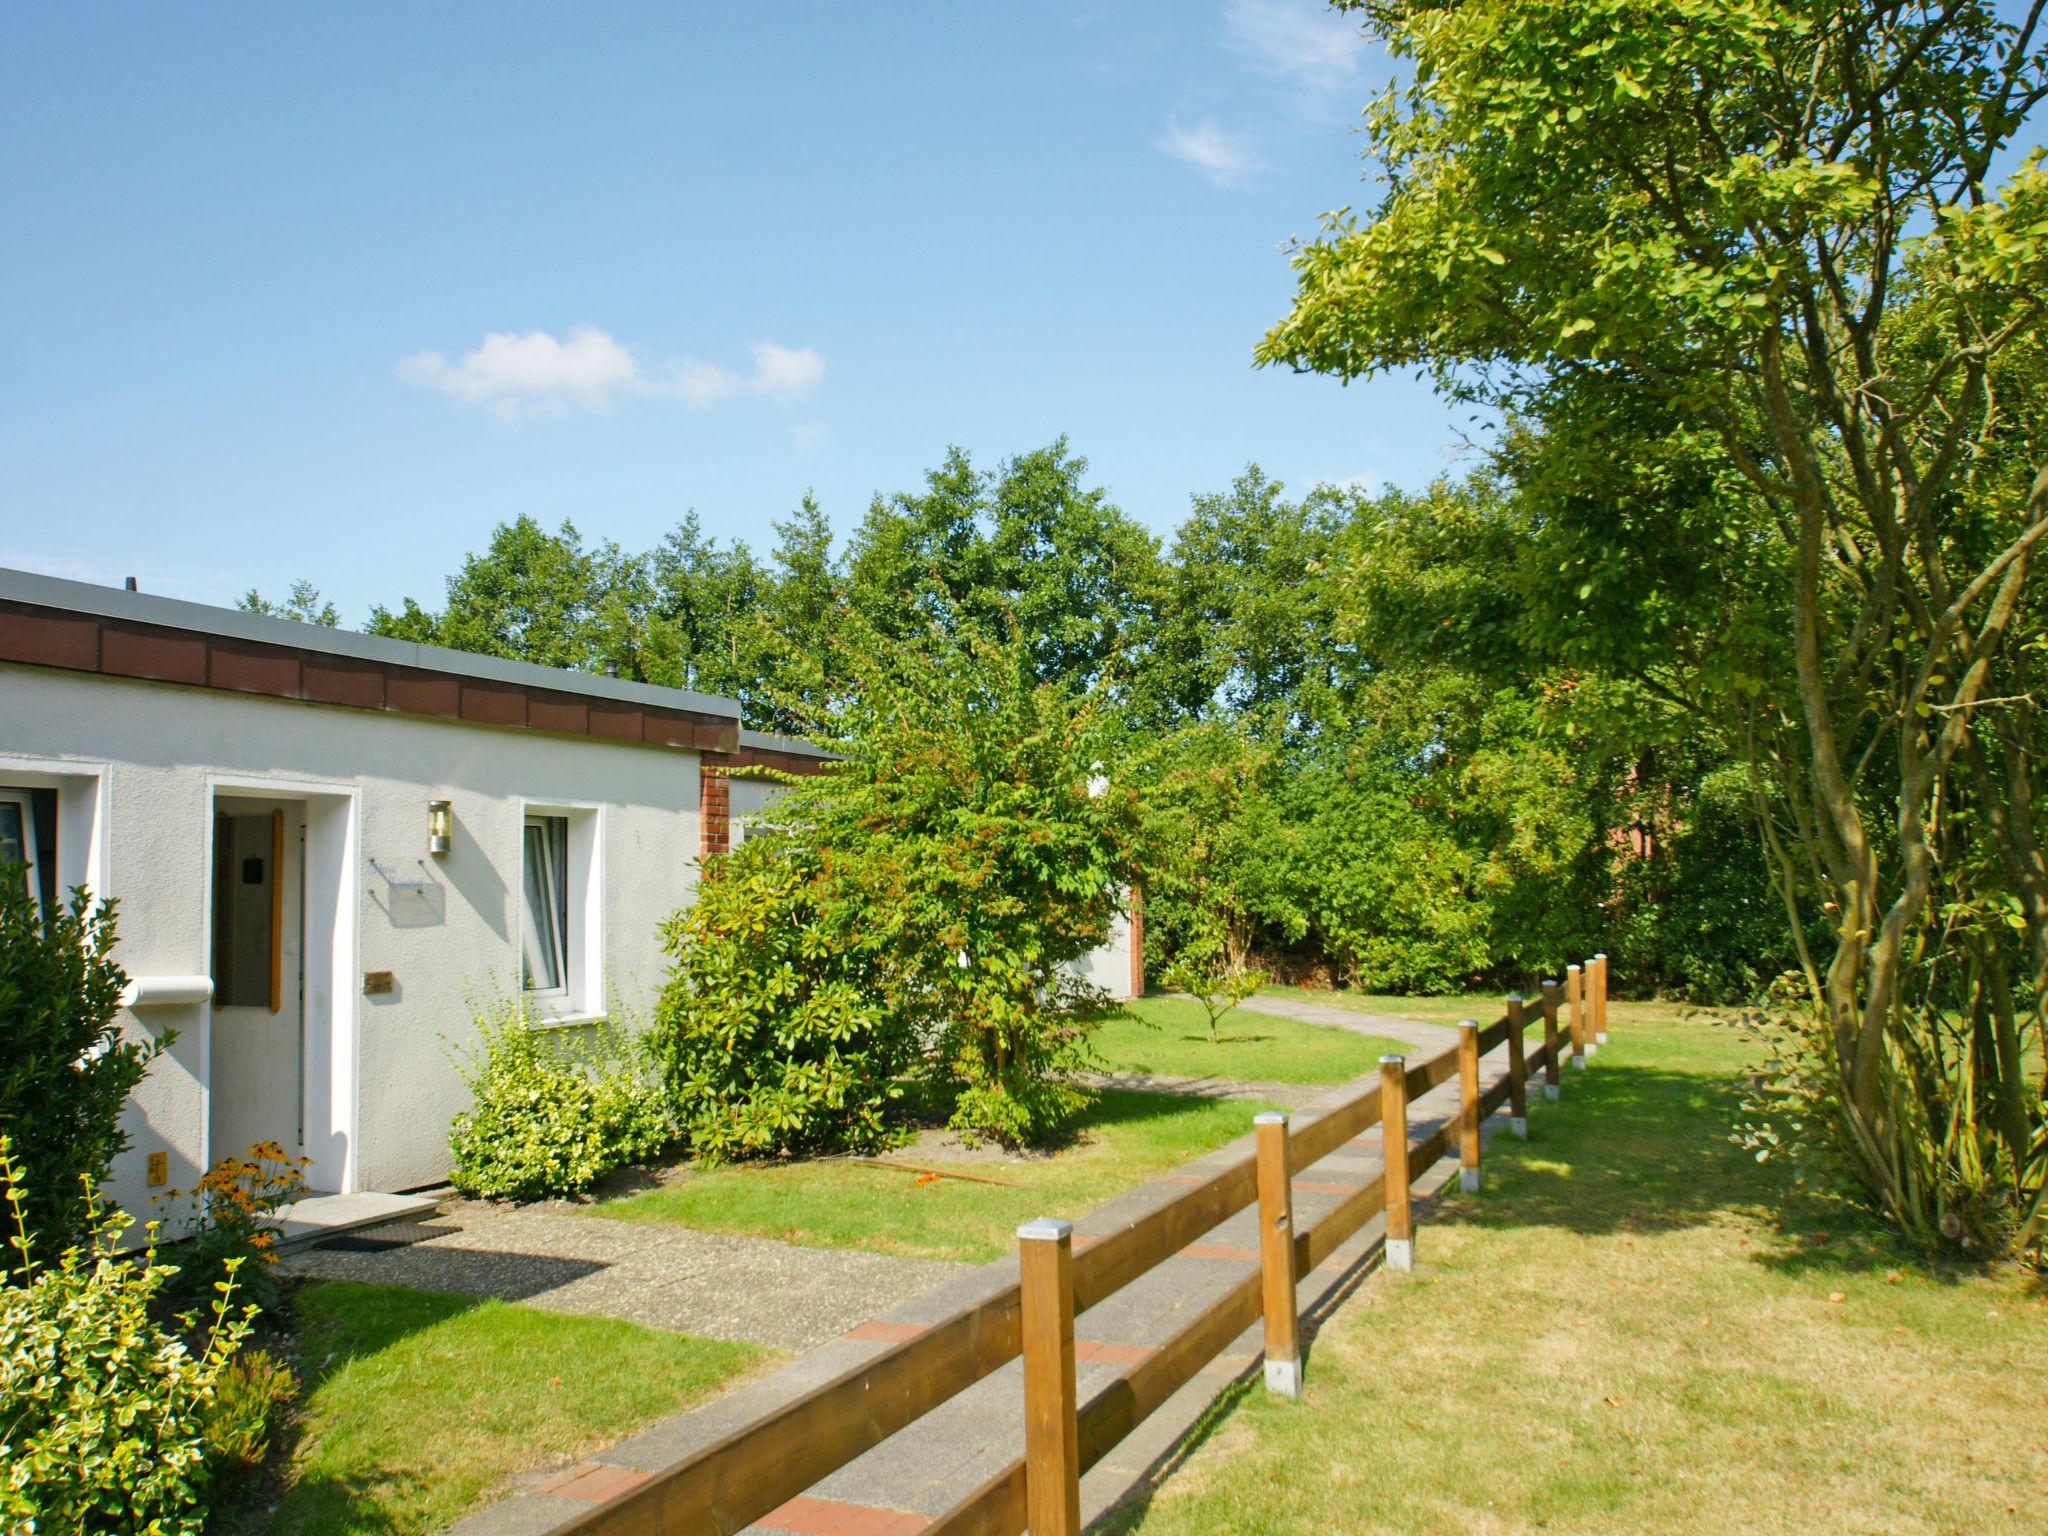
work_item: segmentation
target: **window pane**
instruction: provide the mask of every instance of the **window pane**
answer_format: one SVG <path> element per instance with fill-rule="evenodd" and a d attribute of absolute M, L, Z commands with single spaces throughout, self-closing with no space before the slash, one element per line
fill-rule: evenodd
<path fill-rule="evenodd" d="M 0 863 L 27 863 L 26 826 L 22 803 L 12 800 L 0 800 Z"/>
<path fill-rule="evenodd" d="M 523 849 L 523 887 L 524 903 L 522 984 L 530 991 L 560 990 L 566 986 L 568 949 L 567 900 L 567 823 L 564 817 L 532 817 L 526 821 Z"/>

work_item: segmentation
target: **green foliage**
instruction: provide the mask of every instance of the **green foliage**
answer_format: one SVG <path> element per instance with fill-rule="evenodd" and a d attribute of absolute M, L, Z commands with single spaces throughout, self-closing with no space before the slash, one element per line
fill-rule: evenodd
<path fill-rule="evenodd" d="M 111 956 L 117 938 L 115 904 L 74 892 L 68 904 L 42 913 L 18 865 L 0 865 L 0 1135 L 10 1137 L 23 1170 L 24 1215 L 31 1238 L 52 1251 L 83 1231 L 88 1212 L 85 1192 L 97 1189 L 128 1142 L 119 1124 L 126 1099 L 167 1040 L 145 1043 L 124 1038 L 117 1016 L 128 978 Z"/>
<path fill-rule="evenodd" d="M 1420 365 L 1452 396 L 1494 407 L 1511 421 L 1505 460 L 1531 549 L 1504 573 L 1517 587 L 1519 635 L 1551 663 L 1609 672 L 1604 727 L 1668 746 L 1687 712 L 1708 711 L 1764 782 L 1755 799 L 1787 931 L 1834 1081 L 1830 1128 L 1877 1201 L 1920 1240 L 2032 1243 L 2048 1230 L 2048 1129 L 2034 1085 L 2048 1025 L 2048 860 L 2033 769 L 2048 746 L 2034 676 L 2048 621 L 2035 570 L 2048 522 L 2048 366 L 2048 171 L 2037 152 L 2008 173 L 2017 134 L 2048 95 L 2048 47 L 2038 6 L 2016 11 L 1982 0 L 1465 0 L 1366 0 L 1368 29 L 1411 66 L 1368 117 L 1383 193 L 1366 216 L 1340 210 L 1296 255 L 1297 305 L 1259 348 L 1260 360 L 1351 377 Z M 1981 1106 L 1990 1141 L 1955 1130 L 1964 1104 Z"/>
<path fill-rule="evenodd" d="M 201 1300 L 222 1280 L 234 1274 L 246 1302 L 267 1312 L 278 1303 L 276 1275 L 277 1212 L 306 1193 L 303 1170 L 311 1160 L 288 1154 L 277 1142 L 254 1143 L 241 1156 L 219 1159 L 190 1192 L 171 1190 L 158 1198 L 169 1205 L 185 1204 L 190 1210 L 190 1234 L 177 1245 L 177 1278 L 169 1288 L 173 1296 Z"/>
<path fill-rule="evenodd" d="M 1263 970 L 1232 971 L 1217 964 L 1215 953 L 1184 949 L 1165 970 L 1160 980 L 1168 990 L 1188 993 L 1202 1009 L 1206 1017 L 1210 1043 L 1221 1044 L 1220 1020 L 1246 999 L 1258 992 L 1270 979 Z"/>
<path fill-rule="evenodd" d="M 475 1003 L 477 1045 L 457 1058 L 473 1100 L 450 1124 L 451 1184 L 468 1196 L 492 1199 L 531 1200 L 578 1195 L 614 1169 L 654 1157 L 674 1136 L 669 1113 L 651 1082 L 640 1043 L 609 1023 L 573 1032 L 540 1028 L 521 998 L 494 997 Z"/>
<path fill-rule="evenodd" d="M 282 1410 L 296 1396 L 298 1383 L 288 1366 L 266 1350 L 245 1350 L 234 1355 L 214 1383 L 213 1400 L 203 1417 L 202 1432 L 208 1461 L 216 1486 L 234 1481 L 259 1467 L 267 1454 Z"/>
<path fill-rule="evenodd" d="M 839 650 L 851 682 L 844 707 L 811 728 L 841 755 L 824 774 L 794 782 L 774 813 L 704 884 L 708 914 L 683 913 L 668 930 L 677 953 L 676 979 L 664 997 L 657 1044 L 671 1087 L 714 1151 L 788 1149 L 830 1139 L 858 1144 L 880 1136 L 887 1078 L 914 1059 L 956 1093 L 952 1123 L 965 1132 L 1015 1142 L 1043 1137 L 1084 1102 L 1069 1073 L 1081 1063 L 1087 1001 L 1064 969 L 1101 943 L 1131 877 L 1132 796 L 1099 777 L 1113 740 L 1098 707 L 1038 679 L 1031 647 L 969 625 L 903 643 L 855 627 Z M 708 1121 L 723 1102 L 741 1125 L 723 1133 Z M 716 1059 L 721 1041 L 736 1054 L 729 1068 Z"/>
<path fill-rule="evenodd" d="M 1207 723 L 1187 727 L 1137 755 L 1131 769 L 1142 781 L 1140 800 L 1148 946 L 1162 963 L 1186 954 L 1197 972 L 1244 972 L 1256 941 L 1291 943 L 1301 937 L 1309 924 L 1289 860 L 1298 829 L 1285 814 L 1277 794 L 1286 770 L 1276 749 L 1256 743 L 1238 723 Z"/>
<path fill-rule="evenodd" d="M 0 1138 L 0 1177 L 14 1224 L 12 1286 L 0 1290 L 0 1527 L 10 1531 L 87 1532 L 126 1536 L 201 1536 L 207 1511 L 208 1427 L 219 1385 L 249 1328 L 249 1314 L 231 1315 L 232 1275 L 216 1289 L 207 1344 L 196 1356 L 151 1310 L 174 1268 L 157 1262 L 153 1245 L 134 1263 L 118 1252 L 129 1218 L 101 1210 L 87 1185 L 86 1242 L 66 1247 L 53 1265 L 39 1260 L 28 1223 L 32 1197 L 24 1170 Z"/>
<path fill-rule="evenodd" d="M 243 611 L 334 629 L 340 625 L 340 613 L 333 603 L 324 599 L 316 585 L 308 579 L 300 578 L 293 582 L 287 597 L 283 602 L 274 602 L 263 597 L 257 589 L 251 588 L 235 605 Z"/>
<path fill-rule="evenodd" d="M 897 971 L 849 925 L 820 849 L 764 831 L 753 831 L 737 850 L 709 862 L 693 904 L 668 918 L 662 937 L 674 963 L 646 1040 L 680 1129 L 698 1156 L 709 1161 L 802 1150 L 875 1148 L 888 1137 L 887 1110 L 900 1091 L 894 1080 L 917 1060 L 918 999 L 901 997 Z"/>

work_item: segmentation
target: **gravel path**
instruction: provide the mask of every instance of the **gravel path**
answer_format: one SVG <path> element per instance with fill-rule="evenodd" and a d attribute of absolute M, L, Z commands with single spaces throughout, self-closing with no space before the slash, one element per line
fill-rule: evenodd
<path fill-rule="evenodd" d="M 1339 1006 L 1301 1002 L 1293 999 L 1259 995 L 1246 1000 L 1238 1006 L 1248 1011 L 1347 1029 L 1355 1033 L 1393 1038 L 1434 1053 L 1456 1042 L 1457 1032 L 1452 1028 L 1400 1017 L 1367 1013 Z"/>
<path fill-rule="evenodd" d="M 692 1334 L 800 1350 L 816 1346 L 879 1314 L 902 1306 L 975 1266 L 793 1245 L 767 1239 L 613 1220 L 562 1207 L 508 1207 L 450 1200 L 422 1240 L 405 1242 L 423 1229 L 405 1224 L 369 1229 L 333 1245 L 289 1253 L 279 1262 L 290 1273 L 502 1298 L 558 1311 L 606 1315 Z M 364 1252 L 370 1244 L 387 1239 L 404 1245 Z"/>

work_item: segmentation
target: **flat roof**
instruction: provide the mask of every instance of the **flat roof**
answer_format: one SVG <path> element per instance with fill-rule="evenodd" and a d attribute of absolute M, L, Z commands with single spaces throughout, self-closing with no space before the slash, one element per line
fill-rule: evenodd
<path fill-rule="evenodd" d="M 739 720 L 741 704 L 725 697 L 412 642 L 0 567 L 0 600 L 10 602 L 475 679 Z M 787 752 L 824 754 L 805 743 L 761 733 L 742 733 L 761 737 L 759 745 Z"/>

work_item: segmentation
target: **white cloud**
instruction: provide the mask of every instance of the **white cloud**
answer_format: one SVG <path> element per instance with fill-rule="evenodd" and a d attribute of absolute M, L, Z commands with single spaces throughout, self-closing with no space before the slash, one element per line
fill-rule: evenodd
<path fill-rule="evenodd" d="M 1221 185 L 1232 184 L 1263 168 L 1265 163 L 1243 140 L 1222 130 L 1214 121 L 1205 119 L 1190 129 L 1171 119 L 1165 134 L 1157 143 L 1162 151 L 1193 166 L 1212 182 Z"/>
<path fill-rule="evenodd" d="M 811 348 L 791 349 L 764 341 L 754 346 L 755 368 L 750 386 L 756 391 L 785 401 L 809 394 L 821 384 L 825 373 L 825 364 L 817 352 Z"/>
<path fill-rule="evenodd" d="M 1334 90 L 1353 79 L 1366 55 L 1369 43 L 1359 27 L 1318 0 L 1231 0 L 1226 9 L 1226 25 L 1230 35 L 1266 69 L 1292 78 L 1314 91 Z"/>
<path fill-rule="evenodd" d="M 672 397 L 692 409 L 705 409 L 735 395 L 756 393 L 784 403 L 814 391 L 822 382 L 826 366 L 816 350 L 787 348 L 768 341 L 754 345 L 754 370 L 744 375 L 692 357 L 654 368 L 644 366 L 634 352 L 604 331 L 581 325 L 560 339 L 545 331 L 489 333 L 481 344 L 453 362 L 437 351 L 423 351 L 401 360 L 396 369 L 401 380 L 488 408 L 504 420 L 559 414 L 568 410 L 603 411 L 624 396 Z"/>

